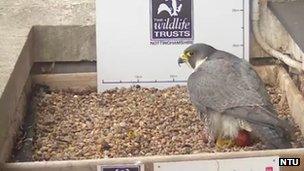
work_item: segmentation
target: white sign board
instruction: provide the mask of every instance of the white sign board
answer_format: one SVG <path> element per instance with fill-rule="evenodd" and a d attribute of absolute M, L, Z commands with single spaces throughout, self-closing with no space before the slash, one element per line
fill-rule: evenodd
<path fill-rule="evenodd" d="M 97 58 L 98 86 L 99 92 L 110 88 L 126 86 L 137 84 L 148 87 L 156 87 L 161 88 L 185 82 L 191 71 L 187 66 L 178 67 L 177 63 L 177 59 L 185 48 L 191 43 L 207 43 L 218 49 L 227 51 L 247 60 L 249 59 L 249 0 L 145 0 L 133 0 L 129 1 L 115 0 L 96 0 L 97 30 Z"/>
<path fill-rule="evenodd" d="M 235 159 L 213 160 L 191 161 L 179 162 L 170 162 L 154 163 L 154 170 L 157 171 L 279 171 L 279 157 L 277 156 L 274 156 L 270 157 L 265 157 L 245 158 Z"/>

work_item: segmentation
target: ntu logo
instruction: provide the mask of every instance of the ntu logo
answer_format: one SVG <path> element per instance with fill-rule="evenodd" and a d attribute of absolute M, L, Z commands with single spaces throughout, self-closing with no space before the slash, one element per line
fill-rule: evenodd
<path fill-rule="evenodd" d="M 193 41 L 193 0 L 150 0 L 150 28 L 151 32 L 150 36 L 151 44 L 191 44 Z"/>
<path fill-rule="evenodd" d="M 279 166 L 299 166 L 300 164 L 300 158 L 279 158 Z"/>
<path fill-rule="evenodd" d="M 169 5 L 165 4 L 167 3 L 162 3 L 159 5 L 157 14 L 160 14 L 162 12 L 167 12 L 171 17 L 174 16 L 178 16 L 178 14 L 181 10 L 182 8 L 182 4 L 177 5 L 179 4 L 177 4 L 177 0 L 170 0 L 171 1 L 171 4 Z M 166 0 L 166 1 L 170 1 L 168 0 Z M 180 1 L 182 0 L 178 0 Z"/>

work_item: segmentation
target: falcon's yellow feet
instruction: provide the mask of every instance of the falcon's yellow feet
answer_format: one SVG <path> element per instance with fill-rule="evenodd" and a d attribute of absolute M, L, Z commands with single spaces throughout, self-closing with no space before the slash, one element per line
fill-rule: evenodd
<path fill-rule="evenodd" d="M 221 149 L 225 148 L 229 148 L 235 145 L 235 141 L 231 139 L 228 139 L 218 138 L 216 142 L 216 147 Z"/>

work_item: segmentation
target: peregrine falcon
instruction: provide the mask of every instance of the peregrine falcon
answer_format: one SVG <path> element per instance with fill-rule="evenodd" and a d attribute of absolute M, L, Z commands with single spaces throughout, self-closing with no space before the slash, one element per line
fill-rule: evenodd
<path fill-rule="evenodd" d="M 248 133 L 248 137 L 257 137 L 269 148 L 288 148 L 292 146 L 289 140 L 291 127 L 287 121 L 280 120 L 271 102 L 263 83 L 257 74 L 252 68 L 248 62 L 224 51 L 218 50 L 206 44 L 193 44 L 184 50 L 183 54 L 178 58 L 178 64 L 185 63 L 195 70 L 188 78 L 187 85 L 191 101 L 196 108 L 200 116 L 207 124 L 208 131 L 212 140 L 216 140 L 216 147 L 224 147 L 236 145 L 242 145 L 235 142 L 238 136 Z"/>

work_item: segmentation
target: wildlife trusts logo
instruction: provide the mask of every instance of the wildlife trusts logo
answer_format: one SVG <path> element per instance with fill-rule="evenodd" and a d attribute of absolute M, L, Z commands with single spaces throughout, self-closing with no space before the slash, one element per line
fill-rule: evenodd
<path fill-rule="evenodd" d="M 174 16 L 178 16 L 178 14 L 181 10 L 182 6 L 182 4 L 179 4 L 179 7 L 177 4 L 177 0 L 171 0 L 171 7 L 166 4 L 167 3 L 162 3 L 159 5 L 157 14 L 159 15 L 162 12 L 168 12 L 172 18 L 173 15 Z"/>
<path fill-rule="evenodd" d="M 193 6 L 192 0 L 150 0 L 150 16 L 151 44 L 157 45 L 158 44 L 191 44 L 193 41 L 193 10 L 192 6 Z"/>

